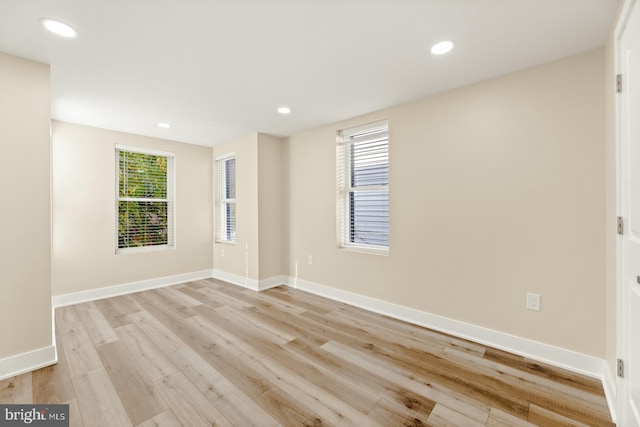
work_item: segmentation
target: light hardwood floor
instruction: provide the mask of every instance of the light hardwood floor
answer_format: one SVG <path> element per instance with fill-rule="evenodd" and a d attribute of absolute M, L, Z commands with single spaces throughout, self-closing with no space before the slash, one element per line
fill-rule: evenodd
<path fill-rule="evenodd" d="M 600 381 L 477 344 L 425 329 L 290 288 L 280 287 L 258 293 L 214 280 L 200 281 L 56 309 L 59 364 L 0 382 L 0 403 L 69 403 L 71 426 L 327 426 L 331 425 L 354 426 L 612 426 Z"/>

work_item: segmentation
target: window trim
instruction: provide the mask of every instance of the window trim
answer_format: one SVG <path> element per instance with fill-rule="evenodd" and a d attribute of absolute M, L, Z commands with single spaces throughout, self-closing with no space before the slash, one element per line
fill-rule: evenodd
<path fill-rule="evenodd" d="M 115 254 L 127 254 L 177 249 L 176 240 L 177 233 L 176 224 L 177 207 L 175 186 L 177 165 L 175 153 L 120 144 L 115 144 L 114 150 L 115 158 Z M 119 173 L 120 169 L 119 156 L 119 151 L 122 151 L 166 157 L 171 160 L 171 167 L 167 168 L 167 199 L 149 199 L 157 201 L 166 200 L 168 205 L 167 212 L 168 241 L 169 243 L 162 245 L 143 246 L 137 247 L 119 248 L 119 201 L 125 201 L 132 198 L 119 198 Z M 142 200 L 139 198 L 134 198 L 136 200 Z"/>
<path fill-rule="evenodd" d="M 219 183 L 216 181 L 215 196 L 215 203 L 216 215 L 215 242 L 221 244 L 235 245 L 237 242 L 237 194 L 235 199 L 221 199 L 219 192 Z M 221 237 L 224 234 L 222 225 L 223 218 L 217 216 L 221 216 L 222 208 L 225 204 L 234 204 L 236 207 L 236 239 L 232 240 L 228 240 Z M 214 158 L 214 165 L 216 180 L 220 174 L 218 172 L 219 162 L 225 162 L 232 159 L 236 160 L 235 181 L 237 185 L 237 157 L 235 152 L 231 152 Z"/>
<path fill-rule="evenodd" d="M 352 187 L 350 180 L 349 148 L 353 142 L 348 140 L 349 137 L 363 134 L 363 131 L 368 131 L 372 133 L 385 129 L 387 133 L 387 151 L 388 147 L 389 122 L 385 119 L 354 127 L 344 129 L 337 131 L 337 179 L 338 205 L 336 211 L 337 215 L 338 233 L 338 248 L 347 251 L 359 252 L 383 255 L 389 255 L 389 243 L 385 246 L 360 243 L 355 243 L 349 242 L 349 237 L 350 231 L 349 226 L 350 204 L 349 195 L 356 192 L 377 191 L 383 190 L 389 194 L 389 185 L 376 185 Z M 390 222 L 386 225 L 390 228 Z"/>

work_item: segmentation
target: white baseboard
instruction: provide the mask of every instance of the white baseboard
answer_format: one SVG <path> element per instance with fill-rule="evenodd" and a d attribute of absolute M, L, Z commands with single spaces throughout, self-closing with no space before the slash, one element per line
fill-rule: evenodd
<path fill-rule="evenodd" d="M 28 352 L 16 355 L 0 360 L 0 381 L 9 378 L 57 363 L 56 350 L 55 346 L 53 345 Z"/>
<path fill-rule="evenodd" d="M 605 394 L 610 411 L 611 416 L 614 423 L 616 423 L 617 419 L 616 415 L 617 401 L 617 384 L 615 378 L 616 378 L 612 373 L 606 361 L 603 361 L 603 374 L 602 381 Z"/>
<path fill-rule="evenodd" d="M 284 275 L 275 276 L 268 279 L 264 279 L 259 281 L 259 290 L 261 291 L 265 290 L 282 285 L 288 285 L 289 281 L 288 277 Z"/>
<path fill-rule="evenodd" d="M 486 345 L 585 375 L 600 379 L 604 378 L 604 360 L 591 356 L 554 346 L 519 337 L 502 332 L 466 323 L 373 298 L 304 280 L 289 278 L 289 283 L 302 290 L 397 319 Z"/>
<path fill-rule="evenodd" d="M 214 269 L 212 273 L 212 277 L 216 279 L 220 280 L 243 287 L 255 291 L 259 291 L 259 283 L 257 280 L 242 276 Z"/>
<path fill-rule="evenodd" d="M 54 308 L 102 299 L 127 294 L 178 284 L 191 281 L 204 279 L 212 277 L 212 270 L 204 270 L 193 272 L 146 280 L 124 284 L 105 287 L 72 293 L 52 296 L 52 304 Z"/>
<path fill-rule="evenodd" d="M 285 284 L 288 284 L 289 280 L 288 276 L 284 275 L 276 276 L 258 281 L 259 280 L 252 279 L 242 276 L 214 269 L 212 276 L 214 278 L 220 280 L 246 288 L 255 291 L 261 291 Z"/>
<path fill-rule="evenodd" d="M 56 332 L 55 308 L 52 303 L 51 310 L 51 317 L 52 339 L 52 345 L 54 349 L 54 363 L 57 363 L 58 359 L 57 345 Z"/>
<path fill-rule="evenodd" d="M 262 291 L 282 284 L 384 315 L 482 344 L 585 375 L 602 380 L 605 393 L 612 417 L 615 420 L 616 384 L 605 361 L 602 359 L 554 346 L 448 318 L 366 296 L 296 278 L 285 276 L 277 276 L 260 281 L 214 269 L 125 284 L 53 297 L 53 306 L 58 307 L 105 298 L 212 277 L 255 291 Z M 55 345 L 38 351 L 0 360 L 0 379 L 8 377 L 52 364 L 56 362 Z"/>

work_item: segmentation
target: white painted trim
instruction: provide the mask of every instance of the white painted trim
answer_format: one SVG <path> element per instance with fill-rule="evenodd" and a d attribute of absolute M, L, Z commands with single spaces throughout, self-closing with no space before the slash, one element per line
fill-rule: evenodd
<path fill-rule="evenodd" d="M 212 273 L 212 277 L 216 279 L 220 280 L 243 287 L 251 290 L 258 291 L 260 290 L 259 282 L 257 280 L 242 276 L 214 269 Z"/>
<path fill-rule="evenodd" d="M 214 269 L 137 282 L 53 297 L 53 306 L 58 307 L 182 283 L 211 277 L 255 291 L 262 291 L 282 284 L 383 315 L 442 332 L 575 372 L 601 380 L 613 420 L 615 421 L 616 383 L 605 360 L 576 352 L 448 318 L 366 296 L 300 279 L 282 275 L 259 281 L 238 275 Z M 56 363 L 55 345 L 37 351 L 0 360 L 0 380 L 15 375 Z"/>
<path fill-rule="evenodd" d="M 231 153 L 222 154 L 224 155 L 214 157 L 214 161 L 222 161 L 237 157 L 235 152 L 229 152 Z"/>
<path fill-rule="evenodd" d="M 52 303 L 51 309 L 51 313 L 52 341 L 52 345 L 54 349 L 54 358 L 56 364 L 58 360 L 57 346 L 56 331 L 56 329 L 55 308 Z"/>
<path fill-rule="evenodd" d="M 603 360 L 603 371 L 602 382 L 607 402 L 613 422 L 616 423 L 617 421 L 616 414 L 617 416 L 617 383 L 611 371 L 607 362 Z"/>
<path fill-rule="evenodd" d="M 267 290 L 268 289 L 282 285 L 288 285 L 289 281 L 288 277 L 284 275 L 276 276 L 266 279 L 260 280 L 258 285 L 259 291 Z"/>
<path fill-rule="evenodd" d="M 294 277 L 288 276 L 287 278 L 286 276 L 286 282 L 285 280 L 284 284 L 292 288 L 297 288 L 297 279 Z"/>
<path fill-rule="evenodd" d="M 628 352 L 626 293 L 624 278 L 623 259 L 623 239 L 617 235 L 616 244 L 616 265 L 615 269 L 616 291 L 616 358 L 626 359 Z M 615 173 L 616 187 L 615 200 L 616 216 L 625 216 L 625 210 L 623 194 L 624 186 L 624 173 L 625 163 L 628 159 L 625 153 L 624 130 L 625 122 L 624 118 L 623 97 L 616 93 L 614 101 L 615 158 Z M 614 31 L 614 75 L 623 73 L 623 56 L 622 39 L 629 20 L 637 2 L 636 0 L 624 0 Z M 614 398 L 613 403 L 609 402 L 609 394 L 607 397 L 611 412 L 612 418 L 619 417 L 620 423 L 625 422 L 626 415 L 626 402 L 629 395 L 628 380 L 621 378 L 614 377 L 615 381 L 611 378 L 607 379 L 608 384 L 602 379 L 607 393 L 607 387 Z"/>
<path fill-rule="evenodd" d="M 72 293 L 53 296 L 52 301 L 54 308 L 86 302 L 117 296 L 173 285 L 196 280 L 200 280 L 212 277 L 212 270 L 203 270 L 195 272 L 186 273 L 164 277 L 151 279 L 124 284 L 94 289 Z"/>
<path fill-rule="evenodd" d="M 0 381 L 9 378 L 57 363 L 56 350 L 55 345 L 51 345 L 39 349 L 5 358 L 0 360 Z"/>
<path fill-rule="evenodd" d="M 486 345 L 585 375 L 596 378 L 603 378 L 603 363 L 602 359 L 494 330 L 418 310 L 354 293 L 311 282 L 297 278 L 297 288 L 302 290 L 397 319 Z"/>
<path fill-rule="evenodd" d="M 115 144 L 115 149 L 121 151 L 126 151 L 133 152 L 141 154 L 145 154 L 158 156 L 169 157 L 175 157 L 175 152 L 170 152 L 151 149 L 144 148 L 142 147 L 125 145 L 121 144 Z"/>
<path fill-rule="evenodd" d="M 403 306 L 373 298 L 304 280 L 289 277 L 288 285 L 292 287 L 397 319 L 452 335 L 519 355 L 601 380 L 611 415 L 614 422 L 616 418 L 616 384 L 611 375 L 610 370 L 605 360 L 570 350 L 516 336 Z"/>

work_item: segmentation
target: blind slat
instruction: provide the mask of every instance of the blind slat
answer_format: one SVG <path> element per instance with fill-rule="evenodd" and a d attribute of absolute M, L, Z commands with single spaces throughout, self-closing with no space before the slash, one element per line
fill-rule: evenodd
<path fill-rule="evenodd" d="M 346 192 L 346 206 L 342 208 L 339 201 L 338 211 L 344 211 L 345 233 L 345 244 L 370 245 L 388 247 L 389 243 L 389 195 L 388 191 L 389 177 L 388 124 L 384 122 L 379 122 L 368 127 L 364 126 L 345 130 L 340 133 L 339 143 L 344 147 L 344 167 L 338 167 L 338 173 L 344 175 L 343 191 Z"/>
<path fill-rule="evenodd" d="M 118 181 L 118 228 L 117 245 L 118 249 L 122 249 L 151 246 L 173 245 L 174 233 L 172 190 L 173 157 L 127 150 L 118 148 L 117 152 L 119 176 Z"/>
<path fill-rule="evenodd" d="M 236 158 L 231 156 L 216 161 L 216 177 L 217 187 L 216 191 L 218 219 L 217 233 L 216 240 L 221 241 L 234 242 L 236 239 L 236 205 L 235 201 L 236 195 Z"/>

